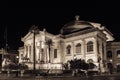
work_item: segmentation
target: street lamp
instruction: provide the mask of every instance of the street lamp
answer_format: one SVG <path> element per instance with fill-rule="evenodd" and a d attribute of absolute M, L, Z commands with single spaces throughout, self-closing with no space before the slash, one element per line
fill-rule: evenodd
<path fill-rule="evenodd" d="M 73 58 L 74 60 L 77 59 L 76 55 L 74 55 Z"/>
<path fill-rule="evenodd" d="M 110 59 L 110 63 L 112 63 L 112 59 Z"/>
<path fill-rule="evenodd" d="M 16 77 L 18 77 L 18 72 L 19 68 L 18 70 L 19 66 L 19 56 L 16 56 L 17 61 L 16 65 L 17 63 L 16 67 L 17 65 Z"/>
<path fill-rule="evenodd" d="M 99 67 L 99 71 L 101 75 L 101 69 L 100 65 L 101 57 L 99 55 L 98 59 Z"/>
<path fill-rule="evenodd" d="M 35 35 L 38 34 L 39 34 L 39 30 L 37 26 L 33 25 L 30 29 L 29 31 L 32 33 L 33 33 L 33 69 L 35 74 L 36 66 L 36 59 L 35 61 L 36 57 L 35 46 Z"/>
<path fill-rule="evenodd" d="M 108 60 L 110 61 L 109 64 L 109 71 L 111 75 L 113 72 L 113 66 L 112 61 L 113 63 L 112 59 Z"/>

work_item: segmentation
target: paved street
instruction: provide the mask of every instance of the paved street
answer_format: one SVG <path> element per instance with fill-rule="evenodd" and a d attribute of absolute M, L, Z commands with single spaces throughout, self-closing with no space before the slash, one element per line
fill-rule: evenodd
<path fill-rule="evenodd" d="M 94 76 L 83 77 L 79 77 L 65 76 L 50 76 L 44 77 L 40 76 L 32 77 L 28 76 L 24 77 L 26 76 L 22 77 L 18 77 L 12 76 L 13 77 L 9 76 L 11 77 L 0 76 L 0 80 L 120 80 L 120 75 L 118 74 L 114 74 L 112 75 L 108 75 Z"/>

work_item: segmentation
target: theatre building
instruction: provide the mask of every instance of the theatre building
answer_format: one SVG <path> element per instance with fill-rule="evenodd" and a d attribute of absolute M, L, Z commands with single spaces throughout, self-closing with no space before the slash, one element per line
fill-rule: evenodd
<path fill-rule="evenodd" d="M 55 35 L 55 34 L 50 33 L 45 29 L 32 32 L 32 30 L 29 31 L 25 36 L 21 38 L 21 41 L 24 42 L 24 46 L 19 48 L 19 62 L 25 62 L 29 67 L 29 69 L 33 69 L 33 64 L 35 60 L 35 64 L 36 69 L 40 68 L 43 69 L 63 69 L 62 64 L 66 63 L 67 61 L 72 60 L 76 58 L 79 59 L 83 59 L 87 62 L 92 61 L 98 68 L 100 67 L 103 72 L 106 67 L 105 64 L 106 64 L 105 62 L 107 58 L 106 57 L 106 46 L 107 42 L 112 41 L 114 40 L 113 35 L 105 26 L 99 23 L 90 22 L 88 21 L 84 21 L 79 19 L 79 16 L 75 16 L 75 19 L 72 21 L 66 24 L 62 27 L 61 28 L 60 33 Z M 34 52 L 35 54 L 35 59 L 34 58 Z M 31 27 L 35 27 L 37 26 L 33 26 Z M 51 28 L 52 30 L 52 27 Z"/>
<path fill-rule="evenodd" d="M 108 42 L 107 45 L 107 54 L 106 52 L 107 56 L 106 54 L 107 58 L 107 63 L 111 63 L 112 64 L 115 71 L 119 72 L 120 72 L 120 42 Z M 116 69 L 117 70 L 115 70 L 115 69 Z"/>

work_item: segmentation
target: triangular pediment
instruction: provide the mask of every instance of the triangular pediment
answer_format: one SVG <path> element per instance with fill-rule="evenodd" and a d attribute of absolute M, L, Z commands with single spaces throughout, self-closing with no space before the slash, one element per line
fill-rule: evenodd
<path fill-rule="evenodd" d="M 23 43 L 25 41 L 33 38 L 33 34 L 30 32 L 28 32 L 22 39 Z"/>

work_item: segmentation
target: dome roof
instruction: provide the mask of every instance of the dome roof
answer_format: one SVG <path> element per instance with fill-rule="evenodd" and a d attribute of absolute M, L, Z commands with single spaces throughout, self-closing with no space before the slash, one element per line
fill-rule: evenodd
<path fill-rule="evenodd" d="M 83 21 L 79 20 L 79 16 L 75 16 L 75 20 L 64 25 L 61 30 L 61 34 L 70 34 L 71 33 L 80 31 L 88 29 L 93 28 L 93 24 L 92 26 L 89 22 L 85 21 Z"/>

